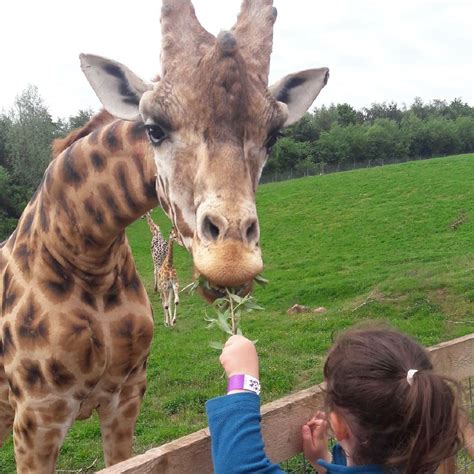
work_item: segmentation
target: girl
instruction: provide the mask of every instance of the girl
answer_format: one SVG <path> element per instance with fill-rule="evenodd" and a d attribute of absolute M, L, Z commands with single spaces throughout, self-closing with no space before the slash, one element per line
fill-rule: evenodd
<path fill-rule="evenodd" d="M 330 351 L 324 366 L 328 415 L 318 412 L 302 429 L 304 455 L 319 473 L 379 473 L 396 472 L 410 474 L 433 473 L 442 461 L 455 454 L 461 445 L 457 391 L 456 385 L 444 377 L 435 373 L 426 350 L 409 337 L 390 329 L 352 329 L 340 336 Z M 257 353 L 253 344 L 243 336 L 232 336 L 227 342 L 219 359 L 228 376 L 228 395 L 210 400 L 206 404 L 211 435 L 213 463 L 216 474 L 249 473 L 283 474 L 281 469 L 266 458 L 260 431 L 259 373 Z M 330 426 L 337 442 L 330 456 L 327 444 L 327 433 Z"/>

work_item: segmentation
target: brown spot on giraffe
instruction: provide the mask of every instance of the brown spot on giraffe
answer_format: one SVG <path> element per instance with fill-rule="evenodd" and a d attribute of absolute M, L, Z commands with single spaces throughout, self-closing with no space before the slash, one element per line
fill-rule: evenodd
<path fill-rule="evenodd" d="M 5 270 L 3 276 L 3 293 L 2 298 L 1 313 L 2 317 L 9 313 L 19 301 L 24 291 L 22 287 L 16 283 L 10 271 Z"/>
<path fill-rule="evenodd" d="M 33 295 L 31 293 L 23 306 L 18 309 L 18 314 L 16 320 L 16 337 L 19 346 L 27 350 L 32 350 L 46 346 L 49 342 L 49 336 L 50 330 L 49 323 L 45 315 L 41 310 L 38 304 L 34 299 Z"/>
<path fill-rule="evenodd" d="M 91 313 L 81 310 L 77 310 L 68 315 L 64 315 L 61 322 L 61 339 L 60 346 L 66 351 L 71 347 L 75 347 L 77 355 L 77 362 L 79 369 L 82 374 L 89 374 L 94 368 L 101 367 L 105 367 L 106 353 L 105 355 L 104 336 L 103 331 L 96 317 Z"/>
<path fill-rule="evenodd" d="M 118 151 L 122 149 L 121 129 L 122 123 L 119 121 L 115 121 L 112 126 L 106 129 L 102 133 L 101 138 L 102 144 L 108 151 L 113 153 Z"/>
<path fill-rule="evenodd" d="M 16 347 L 13 338 L 10 326 L 7 322 L 3 322 L 3 332 L 2 337 L 3 341 L 2 350 L 2 356 L 4 361 L 7 362 L 13 358 L 16 351 Z"/>
<path fill-rule="evenodd" d="M 29 394 L 34 397 L 38 397 L 47 393 L 47 383 L 40 364 L 39 362 L 31 359 L 23 359 L 20 363 L 18 369 L 19 376 L 23 383 L 26 387 Z"/>
<path fill-rule="evenodd" d="M 151 321 L 143 321 L 132 313 L 129 313 L 110 327 L 115 341 L 113 351 L 110 357 L 114 360 L 114 368 L 111 372 L 112 375 L 123 376 L 129 375 L 134 368 L 139 365 L 142 354 L 142 348 L 150 345 L 153 334 L 153 325 Z"/>
<path fill-rule="evenodd" d="M 61 390 L 66 390 L 70 388 L 74 383 L 76 379 L 75 375 L 60 360 L 53 358 L 51 358 L 45 362 L 47 367 L 46 372 L 48 381 L 58 389 Z"/>

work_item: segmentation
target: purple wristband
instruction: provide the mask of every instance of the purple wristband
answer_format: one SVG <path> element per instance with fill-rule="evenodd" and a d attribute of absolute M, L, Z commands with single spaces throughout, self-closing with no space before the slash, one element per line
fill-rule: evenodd
<path fill-rule="evenodd" d="M 236 374 L 231 376 L 228 380 L 227 391 L 228 392 L 235 390 L 244 390 L 251 391 L 259 395 L 260 393 L 260 385 L 259 381 L 255 377 L 245 374 Z"/>
<path fill-rule="evenodd" d="M 243 389 L 244 385 L 244 381 L 245 375 L 243 374 L 239 374 L 231 376 L 228 380 L 227 391 L 228 392 L 234 390 L 239 390 Z"/>

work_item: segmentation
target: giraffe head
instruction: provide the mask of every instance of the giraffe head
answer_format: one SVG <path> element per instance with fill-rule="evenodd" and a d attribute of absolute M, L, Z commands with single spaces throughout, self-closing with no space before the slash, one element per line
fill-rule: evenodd
<path fill-rule="evenodd" d="M 244 0 L 238 20 L 231 31 L 221 32 L 216 38 L 205 30 L 198 21 L 190 0 L 163 0 L 161 23 L 162 33 L 162 78 L 153 84 L 143 81 L 121 63 L 91 55 L 81 55 L 82 69 L 106 109 L 115 116 L 129 120 L 141 120 L 145 123 L 157 166 L 157 190 L 161 205 L 171 220 L 186 248 L 192 253 L 195 269 L 216 286 L 246 286 L 263 268 L 259 245 L 260 231 L 255 202 L 255 193 L 264 164 L 280 130 L 298 120 L 307 110 L 328 80 L 328 68 L 312 69 L 288 75 L 272 86 L 268 86 L 269 66 L 276 9 L 272 7 L 272 0 Z"/>
<path fill-rule="evenodd" d="M 172 227 L 170 231 L 169 238 L 170 243 L 172 241 L 179 243 L 180 240 L 179 237 L 178 233 L 174 227 Z"/>

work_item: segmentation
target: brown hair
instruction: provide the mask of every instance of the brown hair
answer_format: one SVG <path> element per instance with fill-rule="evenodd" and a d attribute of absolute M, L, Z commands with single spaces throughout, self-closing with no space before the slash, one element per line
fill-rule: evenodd
<path fill-rule="evenodd" d="M 455 454 L 461 445 L 459 422 L 458 384 L 435 373 L 427 351 L 412 339 L 392 329 L 378 327 L 374 328 L 350 330 L 338 337 L 327 358 L 324 368 L 326 383 L 326 400 L 329 410 L 339 413 L 347 424 L 356 442 L 352 458 L 355 464 L 375 464 L 403 469 L 406 474 L 433 473 L 443 460 Z M 407 380 L 407 372 L 411 369 L 418 369 L 410 386 Z"/>

